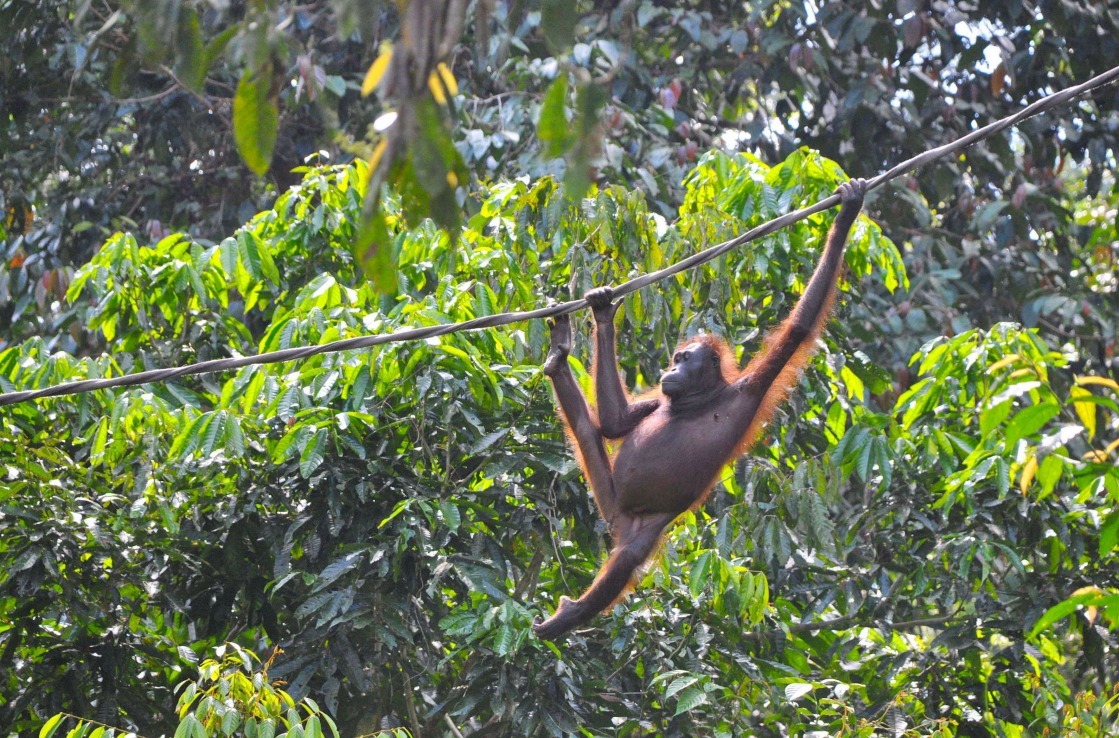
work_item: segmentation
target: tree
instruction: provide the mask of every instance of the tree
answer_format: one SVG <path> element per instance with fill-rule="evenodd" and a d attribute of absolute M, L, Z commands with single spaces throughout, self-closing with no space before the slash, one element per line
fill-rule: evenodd
<path fill-rule="evenodd" d="M 60 710 L 153 736 L 175 730 L 174 691 L 221 642 L 287 651 L 269 670 L 297 700 L 310 695 L 351 735 L 404 725 L 415 734 L 744 734 L 1093 734 L 1113 720 L 1116 510 L 1115 235 L 1110 91 L 880 193 L 852 241 L 848 295 L 820 355 L 758 453 L 729 469 L 707 515 L 685 518 L 638 596 L 556 650 L 529 637 L 531 616 L 592 577 L 604 544 L 538 370 L 546 328 L 538 323 L 156 385 L 13 406 L 0 413 L 0 695 L 0 724 L 26 733 Z M 238 163 L 233 122 L 207 123 L 235 100 L 258 32 L 276 84 L 277 148 L 291 136 L 312 153 L 331 129 L 360 160 L 373 158 L 379 138 L 365 129 L 399 101 L 359 95 L 363 76 L 398 30 L 390 5 L 272 5 L 263 27 L 246 8 L 144 15 L 131 5 L 66 14 L 44 3 L 0 4 L 15 21 L 3 74 L 7 115 L 4 246 L 0 299 L 10 313 L 0 363 L 0 390 L 21 388 L 521 309 L 656 268 L 830 191 L 842 173 L 799 145 L 817 145 L 855 174 L 869 173 L 1107 65 L 1113 16 L 1090 2 L 1049 7 L 849 4 L 815 14 L 799 5 L 753 7 L 746 23 L 731 9 L 639 2 L 608 7 L 478 3 L 449 67 L 458 88 L 433 119 L 462 159 L 459 225 L 421 220 L 415 193 L 389 175 L 380 194 L 397 294 L 373 287 L 353 252 L 368 206 L 366 165 L 298 169 L 299 188 L 286 190 L 292 158 L 273 158 L 271 191 Z M 620 331 L 629 383 L 650 385 L 678 336 L 706 328 L 753 349 L 795 297 L 829 219 L 822 215 L 626 300 Z M 181 183 L 198 151 L 224 163 Z M 113 89 L 116 68 L 132 86 Z"/>

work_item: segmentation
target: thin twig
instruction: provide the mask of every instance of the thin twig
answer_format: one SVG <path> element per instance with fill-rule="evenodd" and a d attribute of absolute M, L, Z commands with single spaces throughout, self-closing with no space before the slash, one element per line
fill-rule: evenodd
<path fill-rule="evenodd" d="M 446 724 L 456 738 L 465 738 L 462 732 L 461 732 L 447 713 L 444 713 L 443 717 Z"/>

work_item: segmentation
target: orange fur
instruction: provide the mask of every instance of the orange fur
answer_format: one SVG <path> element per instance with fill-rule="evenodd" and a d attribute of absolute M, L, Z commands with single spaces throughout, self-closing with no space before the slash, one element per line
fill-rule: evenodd
<path fill-rule="evenodd" d="M 681 351 L 690 344 L 699 343 L 708 347 L 719 356 L 720 364 L 720 371 L 725 381 L 730 384 L 743 376 L 743 372 L 739 370 L 734 357 L 734 352 L 725 340 L 712 334 L 699 334 L 684 339 L 677 346 L 676 351 Z"/>
<path fill-rule="evenodd" d="M 739 445 L 736 449 L 735 456 L 745 453 L 753 444 L 758 434 L 772 416 L 777 406 L 788 397 L 799 380 L 803 369 L 816 350 L 816 345 L 833 310 L 837 288 L 833 282 L 812 329 L 782 370 L 765 395 Z M 742 376 L 750 374 L 752 367 L 769 352 L 772 346 L 786 340 L 792 318 L 790 315 L 778 329 L 767 335 L 763 342 L 763 347 L 742 372 Z"/>
<path fill-rule="evenodd" d="M 591 476 L 582 450 L 569 421 L 561 406 L 557 401 L 556 405 L 562 424 L 567 444 L 572 450 L 576 461 L 585 479 L 590 480 Z M 597 494 L 594 498 L 600 518 L 606 522 L 608 527 L 612 529 L 612 524 L 599 503 Z M 597 417 L 594 417 L 592 409 L 592 416 L 597 425 Z"/>
<path fill-rule="evenodd" d="M 816 350 L 816 345 L 834 308 L 836 289 L 833 285 L 812 329 L 784 367 L 763 398 L 751 422 L 730 459 L 740 457 L 750 449 L 780 403 L 786 399 L 799 381 L 802 370 Z M 681 340 L 676 350 L 697 342 L 707 346 L 719 356 L 720 372 L 726 383 L 731 384 L 748 375 L 773 347 L 787 341 L 792 319 L 791 315 L 775 330 L 765 336 L 762 347 L 744 369 L 739 369 L 732 348 L 723 338 L 710 334 L 701 334 Z M 675 520 L 663 528 L 651 556 L 642 567 L 635 569 L 628 583 L 602 612 L 608 611 L 629 596 L 648 568 L 648 564 L 660 550 L 665 532 L 674 524 Z M 585 477 L 590 478 L 585 459 L 567 417 L 560 408 L 560 414 L 568 442 Z M 716 477 L 688 508 L 687 512 L 694 512 L 705 504 L 716 482 Z M 609 570 L 618 552 L 614 549 L 599 570 L 592 585 L 598 582 Z M 638 395 L 637 400 L 651 399 L 668 400 L 658 387 Z M 590 407 L 594 423 L 598 423 L 597 408 Z M 599 512 L 605 521 L 604 511 L 599 506 Z M 606 522 L 613 529 L 611 521 Z"/>
<path fill-rule="evenodd" d="M 610 603 L 599 612 L 605 613 L 624 600 L 631 594 L 649 569 L 654 559 L 658 556 L 661 549 L 665 533 L 672 527 L 672 522 L 661 530 L 661 534 L 653 548 L 653 552 L 641 567 L 635 569 L 626 585 Z M 617 549 L 612 549 L 607 559 L 600 567 L 591 586 L 598 582 L 610 569 L 613 562 L 617 557 Z"/>
<path fill-rule="evenodd" d="M 557 322 L 553 329 L 553 351 L 544 365 L 553 380 L 566 431 L 602 515 L 610 527 L 616 545 L 589 588 L 576 601 L 563 598 L 552 617 L 533 623 L 540 637 L 553 638 L 588 621 L 598 611 L 611 608 L 630 592 L 684 504 L 692 512 L 704 504 L 725 465 L 747 452 L 780 403 L 791 393 L 814 350 L 834 305 L 844 245 L 869 185 L 864 180 L 854 180 L 839 187 L 842 207 L 828 235 L 822 257 L 789 317 L 764 339 L 761 349 L 743 370 L 738 368 L 733 349 L 722 338 L 702 334 L 681 342 L 674 362 L 661 381 L 670 381 L 671 398 L 659 386 L 634 401 L 617 374 L 610 288 L 602 288 L 586 293 L 596 319 L 594 371 L 599 406 L 591 410 L 564 363 L 557 373 L 555 360 L 570 346 L 569 324 Z M 627 438 L 614 453 L 606 444 L 607 439 Z M 705 350 L 688 354 L 687 347 L 699 343 Z"/>

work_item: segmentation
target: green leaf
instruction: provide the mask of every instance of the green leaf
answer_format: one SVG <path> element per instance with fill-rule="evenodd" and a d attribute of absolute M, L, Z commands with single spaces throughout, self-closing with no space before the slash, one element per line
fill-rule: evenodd
<path fill-rule="evenodd" d="M 565 72 L 561 72 L 548 88 L 541 106 L 537 128 L 538 137 L 544 145 L 544 156 L 555 157 L 560 155 L 566 150 L 569 136 L 569 126 L 564 111 L 567 97 L 568 81 L 568 76 Z"/>
<path fill-rule="evenodd" d="M 1011 421 L 1006 426 L 1003 439 L 1005 448 L 1012 450 L 1019 440 L 1035 434 L 1060 412 L 1060 407 L 1055 403 L 1042 403 L 1028 407 L 1017 413 Z"/>
<path fill-rule="evenodd" d="M 1119 542 L 1119 508 L 1111 512 L 1106 518 L 1100 528 L 1099 547 L 1099 552 L 1101 557 L 1111 552 Z"/>
<path fill-rule="evenodd" d="M 255 279 L 261 279 L 263 275 L 261 264 L 259 242 L 249 231 L 242 231 L 237 234 L 237 246 L 241 264 L 247 273 Z"/>
<path fill-rule="evenodd" d="M 826 427 L 834 440 L 843 437 L 847 426 L 848 416 L 842 402 L 837 401 L 831 403 L 828 409 L 826 421 Z"/>
<path fill-rule="evenodd" d="M 228 44 L 231 39 L 237 34 L 240 29 L 239 24 L 234 24 L 215 37 L 206 45 L 203 58 L 203 74 L 209 70 Z"/>
<path fill-rule="evenodd" d="M 328 727 L 329 727 L 334 738 L 341 738 L 338 730 L 336 724 L 330 716 L 324 713 L 321 717 L 326 722 Z"/>
<path fill-rule="evenodd" d="M 875 457 L 876 438 L 872 438 L 861 448 L 859 454 L 856 465 L 856 470 L 860 479 L 864 482 L 868 482 Z"/>
<path fill-rule="evenodd" d="M 303 400 L 305 396 L 301 388 L 297 385 L 293 385 L 284 391 L 277 404 L 277 414 L 281 419 L 286 421 L 294 417 L 302 407 Z"/>
<path fill-rule="evenodd" d="M 407 216 L 411 224 L 417 224 L 420 217 L 429 217 L 455 239 L 460 229 L 461 211 L 455 194 L 459 185 L 468 181 L 469 175 L 438 107 L 433 100 L 426 98 L 415 105 L 415 112 L 418 135 L 412 146 L 411 161 L 415 179 L 424 192 L 425 197 L 420 198 L 419 207 L 411 209 Z M 426 199 L 426 205 L 421 201 Z"/>
<path fill-rule="evenodd" d="M 980 413 L 980 428 L 981 434 L 986 435 L 990 433 L 998 427 L 1006 418 L 1010 413 L 1013 407 L 1013 402 L 1007 399 L 994 406 L 989 407 Z"/>
<path fill-rule="evenodd" d="M 190 422 L 188 426 L 177 436 L 168 453 L 170 458 L 176 458 L 188 456 L 196 450 L 201 440 L 201 429 L 208 420 L 208 416 L 199 416 Z"/>
<path fill-rule="evenodd" d="M 193 738 L 211 738 L 209 732 L 199 719 L 195 718 L 192 727 Z M 193 718 L 195 716 L 189 716 Z"/>
<path fill-rule="evenodd" d="M 1059 456 L 1055 454 L 1050 454 L 1041 461 L 1036 474 L 1036 479 L 1041 486 L 1042 490 L 1038 495 L 1037 499 L 1040 501 L 1051 494 L 1055 488 L 1064 470 L 1064 460 Z"/>
<path fill-rule="evenodd" d="M 97 462 L 101 460 L 103 456 L 108 443 L 109 417 L 103 417 L 99 422 L 91 444 L 90 451 L 91 460 Z"/>
<path fill-rule="evenodd" d="M 218 248 L 218 258 L 228 280 L 234 280 L 237 275 L 237 265 L 238 247 L 236 238 L 227 238 L 222 240 L 222 244 Z"/>
<path fill-rule="evenodd" d="M 707 693 L 701 688 L 697 686 L 689 688 L 681 693 L 677 702 L 677 706 L 674 715 L 678 715 L 688 712 L 697 707 L 707 702 Z"/>
<path fill-rule="evenodd" d="M 278 103 L 271 91 L 273 72 L 272 64 L 268 63 L 255 70 L 243 73 L 236 90 L 233 102 L 233 125 L 234 139 L 240 154 L 250 169 L 258 175 L 263 175 L 269 169 L 277 137 L 279 117 Z"/>
<path fill-rule="evenodd" d="M 486 317 L 494 314 L 498 312 L 495 306 L 495 296 L 492 289 L 487 285 L 483 283 L 478 283 L 475 288 L 475 313 L 476 317 Z"/>
<path fill-rule="evenodd" d="M 59 726 L 64 717 L 64 714 L 60 713 L 50 718 L 41 728 L 39 734 L 39 738 L 51 738 Z"/>
<path fill-rule="evenodd" d="M 1072 614 L 1082 605 L 1093 601 L 1100 597 L 1098 593 L 1092 592 L 1073 596 L 1049 608 L 1031 629 L 1028 637 L 1032 638 L 1037 636 L 1042 631 L 1052 624 Z"/>
<path fill-rule="evenodd" d="M 499 629 L 494 644 L 494 651 L 500 656 L 507 656 L 513 652 L 516 634 L 508 623 L 504 623 Z"/>
<path fill-rule="evenodd" d="M 706 586 L 710 578 L 713 551 L 706 551 L 700 555 L 692 565 L 689 575 L 689 590 L 693 598 L 698 598 Z"/>
<path fill-rule="evenodd" d="M 1000 499 L 1006 495 L 1010 488 L 1010 466 L 1006 459 L 1001 457 L 997 457 L 994 462 L 995 476 Z"/>
<path fill-rule="evenodd" d="M 509 433 L 509 429 L 501 429 L 486 434 L 477 441 L 471 449 L 472 453 L 476 454 L 486 450 L 492 446 L 498 441 L 504 438 Z"/>
<path fill-rule="evenodd" d="M 175 55 L 175 67 L 178 78 L 188 87 L 197 93 L 202 91 L 208 66 L 201 34 L 201 28 L 197 12 L 188 5 L 182 5 L 180 12 L 180 17 L 176 26 Z"/>
<path fill-rule="evenodd" d="M 892 479 L 892 463 L 887 442 L 884 438 L 877 438 L 874 443 L 875 449 L 874 460 L 882 477 L 881 488 L 888 489 Z"/>
<path fill-rule="evenodd" d="M 320 466 L 324 459 L 327 433 L 324 429 L 318 429 L 305 446 L 301 455 L 299 468 L 301 475 L 305 478 L 309 478 L 312 473 Z"/>
<path fill-rule="evenodd" d="M 263 276 L 276 286 L 280 286 L 280 274 L 270 251 L 267 245 L 260 243 L 258 249 L 260 264 L 260 269 Z"/>
<path fill-rule="evenodd" d="M 201 430 L 202 442 L 200 452 L 203 457 L 211 455 L 218 446 L 218 441 L 224 438 L 228 414 L 224 411 L 219 411 L 207 417 Z"/>
<path fill-rule="evenodd" d="M 108 88 L 111 94 L 117 97 L 126 97 L 131 86 L 138 75 L 141 64 L 137 55 L 137 45 L 136 39 L 134 36 L 121 50 L 118 57 L 111 67 L 108 82 Z"/>
<path fill-rule="evenodd" d="M 1036 390 L 1041 387 L 1041 382 L 1030 380 L 1012 384 L 996 395 L 990 400 L 989 407 L 994 407 L 1007 400 L 1020 398 Z"/>
<path fill-rule="evenodd" d="M 199 729 L 204 730 L 203 726 L 199 722 L 193 713 L 187 713 L 181 720 L 174 734 L 174 738 L 192 738 Z"/>
<path fill-rule="evenodd" d="M 339 558 L 323 569 L 315 583 L 312 593 L 316 593 L 326 588 L 335 582 L 342 574 L 358 565 L 363 559 L 363 552 L 355 551 Z"/>
<path fill-rule="evenodd" d="M 768 606 L 770 597 L 769 593 L 768 580 L 765 574 L 759 572 L 752 575 L 753 589 L 754 589 L 750 607 L 748 613 L 749 621 L 751 625 L 757 625 L 761 623 L 763 619 Z"/>
<path fill-rule="evenodd" d="M 541 19 L 540 26 L 545 38 L 554 50 L 563 51 L 573 44 L 576 25 L 578 21 L 577 4 L 566 0 L 544 0 L 541 6 Z"/>
<path fill-rule="evenodd" d="M 664 697 L 665 700 L 669 699 L 678 693 L 694 685 L 699 681 L 700 677 L 693 674 L 687 674 L 673 680 L 665 690 Z"/>
<path fill-rule="evenodd" d="M 224 735 L 228 736 L 232 736 L 234 732 L 237 728 L 240 722 L 240 715 L 236 710 L 230 709 L 222 716 L 221 730 Z"/>
<path fill-rule="evenodd" d="M 444 523 L 451 531 L 457 531 L 461 523 L 461 515 L 457 506 L 452 501 L 440 499 L 437 504 Z"/>
<path fill-rule="evenodd" d="M 983 232 L 989 230 L 1003 210 L 1010 205 L 1010 202 L 1005 200 L 995 200 L 983 207 L 973 219 L 973 227 L 976 232 Z"/>
<path fill-rule="evenodd" d="M 787 701 L 794 702 L 814 690 L 813 685 L 804 683 L 789 683 L 784 690 L 784 694 Z"/>
<path fill-rule="evenodd" d="M 601 85 L 591 82 L 579 87 L 576 97 L 576 116 L 573 124 L 575 143 L 568 160 L 568 166 L 564 180 L 568 200 L 574 202 L 581 200 L 590 188 L 593 162 L 600 147 L 602 131 L 598 125 L 599 115 L 608 98 L 606 91 Z"/>
<path fill-rule="evenodd" d="M 227 458 L 232 459 L 236 459 L 244 456 L 245 450 L 243 433 L 241 427 L 241 420 L 239 416 L 227 414 L 228 421 L 225 436 L 224 452 Z"/>
<path fill-rule="evenodd" d="M 367 216 L 358 235 L 354 240 L 353 253 L 355 259 L 360 265 L 364 273 L 378 291 L 390 295 L 397 291 L 397 273 L 393 253 L 393 248 L 384 214 L 378 206 Z"/>

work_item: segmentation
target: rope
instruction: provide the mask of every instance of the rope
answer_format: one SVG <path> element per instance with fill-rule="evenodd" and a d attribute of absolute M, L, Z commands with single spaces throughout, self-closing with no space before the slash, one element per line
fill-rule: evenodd
<path fill-rule="evenodd" d="M 322 345 L 284 349 L 246 357 L 210 360 L 191 365 L 145 371 L 112 378 L 81 380 L 29 391 L 19 391 L 0 394 L 0 407 L 38 398 L 84 393 L 102 389 L 168 381 L 184 376 L 220 372 L 247 366 L 300 360 L 316 355 L 370 347 L 389 343 L 421 340 L 457 332 L 496 327 L 529 320 L 553 317 L 578 311 L 588 306 L 586 300 L 581 298 L 534 310 L 510 312 L 445 325 L 408 329 L 393 333 L 338 340 Z M 904 173 L 923 166 L 1089 91 L 1119 79 L 1119 66 L 1079 84 L 1052 94 L 1035 102 L 1016 113 L 974 131 L 952 142 L 917 155 L 870 179 L 867 188 L 874 189 Z M 815 204 L 773 219 L 734 238 L 708 248 L 667 267 L 632 279 L 614 288 L 614 295 L 620 297 L 712 260 L 743 244 L 768 235 L 786 226 L 839 204 L 840 195 L 834 194 Z"/>

